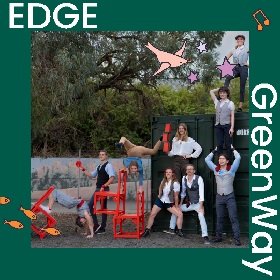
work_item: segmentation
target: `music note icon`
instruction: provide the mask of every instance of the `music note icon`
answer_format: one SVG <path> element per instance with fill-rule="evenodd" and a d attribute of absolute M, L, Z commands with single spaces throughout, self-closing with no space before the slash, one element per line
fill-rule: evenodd
<path fill-rule="evenodd" d="M 257 10 L 259 11 L 256 11 L 253 15 L 254 18 L 258 24 L 257 29 L 258 31 L 262 31 L 263 30 L 263 26 L 262 25 L 256 17 L 257 14 L 260 13 L 261 13 L 265 20 L 264 20 L 263 24 L 267 26 L 271 23 L 270 22 L 266 15 L 264 14 L 262 10 Z"/>

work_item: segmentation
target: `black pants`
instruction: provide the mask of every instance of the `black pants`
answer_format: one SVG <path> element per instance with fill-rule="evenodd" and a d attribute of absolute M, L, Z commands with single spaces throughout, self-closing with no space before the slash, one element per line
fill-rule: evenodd
<path fill-rule="evenodd" d="M 88 203 L 88 205 L 90 209 L 92 216 L 93 222 L 94 224 L 98 224 L 98 221 L 97 216 L 98 215 L 94 214 L 94 197 L 95 193 L 94 193 L 90 199 Z M 102 213 L 102 218 L 101 227 L 106 228 L 107 216 L 107 214 Z M 107 198 L 104 198 L 104 208 L 107 209 Z M 109 191 L 109 187 L 107 187 L 103 189 L 105 190 L 103 191 Z M 95 192 L 98 192 L 100 191 L 100 188 L 96 188 Z"/>
<path fill-rule="evenodd" d="M 223 153 L 223 146 L 225 141 L 225 145 L 228 157 L 229 157 L 230 161 L 232 161 L 231 141 L 232 140 L 229 134 L 229 129 L 230 131 L 231 124 L 221 125 L 219 124 L 215 126 L 217 143 L 217 150 L 218 156 Z"/>
<path fill-rule="evenodd" d="M 222 237 L 223 229 L 223 221 L 226 213 L 226 209 L 228 210 L 229 216 L 231 223 L 234 236 L 235 239 L 238 240 L 240 239 L 240 231 L 239 224 L 237 216 L 237 209 L 236 205 L 235 196 L 233 192 L 230 194 L 222 196 L 218 194 L 216 196 L 216 208 L 217 218 L 216 233 L 217 237 Z"/>
<path fill-rule="evenodd" d="M 242 102 L 244 102 L 245 87 L 248 76 L 248 67 L 244 65 L 245 66 L 236 66 L 233 70 L 233 76 L 227 76 L 225 81 L 224 86 L 229 86 L 231 80 L 237 77 L 240 77 L 240 97 L 239 101 Z"/>

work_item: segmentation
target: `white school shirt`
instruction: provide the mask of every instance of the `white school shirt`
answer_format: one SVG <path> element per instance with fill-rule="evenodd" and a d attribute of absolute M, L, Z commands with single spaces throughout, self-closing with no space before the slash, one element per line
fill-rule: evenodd
<path fill-rule="evenodd" d="M 182 156 L 187 154 L 191 155 L 192 158 L 196 158 L 201 154 L 202 150 L 202 148 L 193 138 L 189 137 L 188 137 L 187 141 L 183 141 L 179 140 L 179 142 L 175 136 L 172 141 L 172 148 L 170 152 L 168 154 L 169 157 L 176 155 Z"/>
<path fill-rule="evenodd" d="M 159 199 L 164 203 L 172 203 L 175 201 L 170 201 L 169 197 L 168 196 L 169 192 L 170 194 L 171 181 L 170 179 L 170 181 L 165 183 L 165 187 L 163 189 L 163 193 L 161 198 Z M 180 184 L 178 182 L 174 182 L 173 184 L 174 192 L 180 192 Z"/>

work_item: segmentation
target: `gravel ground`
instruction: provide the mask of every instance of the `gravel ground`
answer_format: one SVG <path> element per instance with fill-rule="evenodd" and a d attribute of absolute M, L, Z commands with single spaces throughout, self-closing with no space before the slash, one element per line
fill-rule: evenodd
<path fill-rule="evenodd" d="M 226 235 L 223 239 L 223 242 L 214 244 L 206 245 L 204 244 L 200 234 L 187 234 L 185 239 L 177 236 L 168 234 L 161 232 L 151 232 L 150 236 L 141 239 L 123 238 L 114 238 L 113 234 L 112 215 L 108 215 L 106 234 L 96 235 L 91 239 L 87 239 L 83 234 L 83 229 L 78 228 L 76 232 L 74 224 L 75 214 L 54 213 L 52 216 L 56 219 L 57 223 L 54 227 L 59 230 L 61 234 L 56 236 L 47 234 L 42 240 L 33 230 L 31 234 L 31 248 L 93 248 L 91 247 L 99 248 L 249 248 L 248 237 L 242 237 L 241 240 L 242 245 L 238 247 L 235 246 L 231 236 Z M 46 218 L 42 215 L 38 215 L 37 220 L 33 223 L 39 228 L 46 226 Z M 132 230 L 133 224 L 128 221 L 124 226 L 124 230 Z M 146 222 L 149 214 L 147 214 L 145 220 Z"/>

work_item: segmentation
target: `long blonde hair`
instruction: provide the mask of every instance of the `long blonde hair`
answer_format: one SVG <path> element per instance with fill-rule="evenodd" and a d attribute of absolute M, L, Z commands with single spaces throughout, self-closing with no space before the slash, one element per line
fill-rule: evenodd
<path fill-rule="evenodd" d="M 163 189 L 164 189 L 165 185 L 167 181 L 166 172 L 167 170 L 171 170 L 173 174 L 172 175 L 171 181 L 174 183 L 174 182 L 178 182 L 178 181 L 175 174 L 173 169 L 171 168 L 166 168 L 164 171 L 164 177 L 159 187 L 159 194 L 161 194 Z"/>
<path fill-rule="evenodd" d="M 175 137 L 177 140 L 178 142 L 178 140 L 187 141 L 188 139 L 188 132 L 186 124 L 182 123 L 181 122 L 178 126 L 175 136 Z M 183 135 L 182 139 L 180 139 L 179 128 L 181 125 L 184 129 L 185 130 Z"/>

